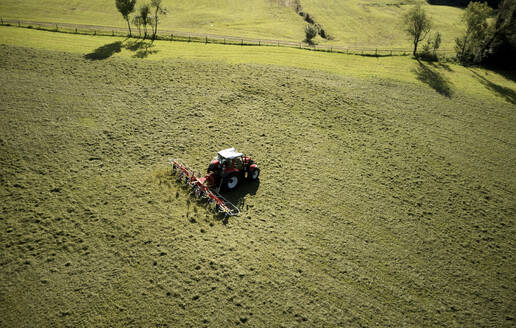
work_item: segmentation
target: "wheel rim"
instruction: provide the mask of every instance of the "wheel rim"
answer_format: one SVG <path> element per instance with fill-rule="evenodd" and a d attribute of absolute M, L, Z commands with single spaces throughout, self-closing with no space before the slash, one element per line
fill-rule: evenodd
<path fill-rule="evenodd" d="M 236 177 L 232 177 L 230 178 L 229 179 L 227 185 L 228 188 L 231 189 L 235 188 L 238 182 L 238 178 Z"/>

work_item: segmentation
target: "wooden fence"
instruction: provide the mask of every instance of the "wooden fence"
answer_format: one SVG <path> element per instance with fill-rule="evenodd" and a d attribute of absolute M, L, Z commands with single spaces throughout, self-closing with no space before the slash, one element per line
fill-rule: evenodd
<path fill-rule="evenodd" d="M 166 30 L 158 30 L 157 39 L 161 40 L 208 43 L 247 46 L 269 46 L 297 48 L 314 51 L 351 54 L 357 55 L 381 57 L 388 56 L 403 56 L 412 54 L 412 49 L 394 48 L 390 49 L 380 48 L 367 48 L 320 45 L 315 44 L 311 45 L 303 42 L 299 42 L 283 40 L 261 39 L 211 34 L 189 33 Z M 128 33 L 128 29 L 124 28 L 94 25 L 81 25 L 65 23 L 53 23 L 21 20 L 7 19 L 0 18 L 0 25 L 12 26 L 57 32 L 90 35 L 117 36 L 127 37 Z M 439 56 L 443 56 L 453 53 L 453 50 L 448 50 L 445 49 L 436 51 Z M 137 29 L 133 29 L 133 38 L 142 38 Z"/>

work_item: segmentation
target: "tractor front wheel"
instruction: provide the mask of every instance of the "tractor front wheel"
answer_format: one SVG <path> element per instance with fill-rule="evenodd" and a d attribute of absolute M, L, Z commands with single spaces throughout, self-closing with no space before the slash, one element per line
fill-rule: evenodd
<path fill-rule="evenodd" d="M 248 175 L 251 180 L 257 180 L 259 176 L 260 172 L 260 170 L 257 166 L 253 171 L 248 173 L 250 175 Z"/>
<path fill-rule="evenodd" d="M 235 189 L 238 185 L 239 181 L 239 177 L 236 173 L 232 173 L 226 178 L 225 179 L 224 185 L 227 190 L 231 190 Z"/>

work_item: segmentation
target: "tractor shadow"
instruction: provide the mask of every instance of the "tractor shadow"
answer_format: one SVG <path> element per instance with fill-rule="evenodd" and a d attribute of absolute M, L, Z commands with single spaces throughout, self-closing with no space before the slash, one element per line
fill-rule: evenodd
<path fill-rule="evenodd" d="M 247 196 L 254 196 L 257 192 L 259 188 L 260 184 L 260 179 L 252 181 L 246 181 L 239 186 L 233 191 L 223 191 L 219 193 L 227 200 L 236 206 L 242 211 L 246 211 L 247 207 L 245 200 Z"/>
<path fill-rule="evenodd" d="M 426 65 L 422 62 L 418 60 L 418 67 L 414 71 L 418 80 L 426 84 L 443 96 L 450 98 L 453 93 L 452 86 L 451 82 L 442 74 L 436 69 L 431 69 L 430 65 Z"/>

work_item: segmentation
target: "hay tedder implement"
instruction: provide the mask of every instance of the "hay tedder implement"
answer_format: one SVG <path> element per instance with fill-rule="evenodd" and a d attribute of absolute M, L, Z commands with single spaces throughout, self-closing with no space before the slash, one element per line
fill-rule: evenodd
<path fill-rule="evenodd" d="M 179 159 L 170 160 L 173 171 L 177 176 L 177 180 L 184 183 L 189 186 L 196 197 L 202 200 L 206 200 L 209 205 L 214 204 L 215 211 L 228 217 L 237 215 L 241 212 L 238 207 L 227 200 L 219 193 L 221 189 L 228 190 L 233 190 L 239 185 L 240 181 L 246 180 L 257 180 L 259 176 L 260 170 L 251 158 L 240 153 L 236 152 L 234 148 L 230 148 L 218 152 L 218 156 L 209 164 L 206 175 L 202 177 L 200 172 L 196 173 Z"/>

